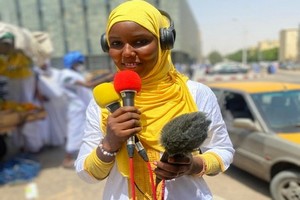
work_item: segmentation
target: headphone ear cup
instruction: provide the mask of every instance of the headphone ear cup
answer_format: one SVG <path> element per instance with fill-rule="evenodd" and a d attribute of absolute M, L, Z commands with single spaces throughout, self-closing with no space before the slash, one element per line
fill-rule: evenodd
<path fill-rule="evenodd" d="M 174 32 L 169 28 L 161 28 L 160 31 L 160 41 L 161 49 L 164 50 L 169 50 L 173 48 L 174 47 L 175 37 Z"/>
<path fill-rule="evenodd" d="M 106 35 L 104 32 L 101 36 L 100 40 L 100 44 L 102 49 L 104 52 L 108 52 L 109 50 L 109 46 L 106 39 Z"/>

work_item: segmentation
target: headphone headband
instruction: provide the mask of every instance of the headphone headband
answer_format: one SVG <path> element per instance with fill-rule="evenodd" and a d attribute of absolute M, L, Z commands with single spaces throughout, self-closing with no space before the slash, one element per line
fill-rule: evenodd
<path fill-rule="evenodd" d="M 175 41 L 176 36 L 176 32 L 174 27 L 174 23 L 169 14 L 166 12 L 162 10 L 158 9 L 159 12 L 164 16 L 168 18 L 170 25 L 168 28 L 160 28 L 160 41 L 161 49 L 164 50 L 169 50 L 173 48 Z M 109 50 L 109 46 L 106 39 L 106 35 L 104 32 L 101 36 L 100 40 L 100 44 L 102 49 L 104 52 L 108 52 Z"/>

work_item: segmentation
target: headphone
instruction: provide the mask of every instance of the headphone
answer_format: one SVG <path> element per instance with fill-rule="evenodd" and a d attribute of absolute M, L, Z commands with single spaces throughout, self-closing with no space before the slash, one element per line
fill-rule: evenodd
<path fill-rule="evenodd" d="M 167 28 L 160 28 L 160 41 L 161 49 L 164 50 L 169 50 L 173 48 L 175 41 L 176 36 L 176 32 L 174 27 L 174 23 L 169 14 L 166 12 L 162 10 L 159 10 L 159 11 L 163 16 L 167 17 L 170 23 L 170 26 Z M 106 33 L 101 34 L 100 43 L 102 49 L 104 52 L 108 52 L 109 50 L 109 46 L 106 39 Z"/>

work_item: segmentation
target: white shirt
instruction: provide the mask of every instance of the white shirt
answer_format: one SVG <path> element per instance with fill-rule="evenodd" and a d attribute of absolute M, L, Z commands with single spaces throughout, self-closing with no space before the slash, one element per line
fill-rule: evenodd
<path fill-rule="evenodd" d="M 84 77 L 79 73 L 73 70 L 69 69 L 63 69 L 60 74 L 59 81 L 63 89 L 64 93 L 67 97 L 67 132 L 66 151 L 69 153 L 73 153 L 78 151 L 81 145 L 82 140 L 83 136 L 84 125 L 86 120 L 85 112 L 89 103 L 93 96 L 92 94 L 92 90 L 83 86 L 75 84 L 78 81 L 84 81 Z"/>
<path fill-rule="evenodd" d="M 197 82 L 192 81 L 188 81 L 187 84 L 190 91 L 196 103 L 199 110 L 206 113 L 211 122 L 207 138 L 201 146 L 201 152 L 211 151 L 219 155 L 223 162 L 225 169 L 229 167 L 233 159 L 234 150 L 221 114 L 219 106 L 216 97 L 209 87 Z M 98 181 L 84 170 L 84 162 L 86 158 L 91 152 L 91 151 L 97 147 L 103 135 L 100 128 L 101 126 L 101 111 L 95 101 L 93 99 L 89 105 L 87 111 L 87 119 L 85 132 L 82 145 L 77 159 L 75 164 L 77 172 L 80 178 L 90 183 L 97 183 Z M 187 200 L 209 200 L 213 199 L 212 195 L 206 183 L 202 177 L 186 176 L 181 176 L 181 177 L 167 181 L 166 180 L 165 199 L 172 200 L 186 199 Z M 102 199 L 105 200 L 128 200 L 128 185 L 127 178 L 124 178 L 119 172 L 115 163 L 106 181 L 106 186 L 105 186 Z"/>

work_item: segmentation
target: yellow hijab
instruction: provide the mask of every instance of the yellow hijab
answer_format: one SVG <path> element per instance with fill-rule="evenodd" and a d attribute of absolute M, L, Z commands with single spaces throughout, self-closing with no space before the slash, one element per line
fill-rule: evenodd
<path fill-rule="evenodd" d="M 163 126 L 173 118 L 182 114 L 196 111 L 197 107 L 186 85 L 188 78 L 177 71 L 176 70 L 171 60 L 171 50 L 161 50 L 160 45 L 158 49 L 159 55 L 158 60 L 156 64 L 148 75 L 142 78 L 142 86 L 141 91 L 135 96 L 135 106 L 142 112 L 141 121 L 143 129 L 138 135 L 140 140 L 146 149 L 150 160 L 150 162 L 159 159 L 159 153 L 164 151 L 164 149 L 160 144 L 160 133 Z M 106 34 L 108 34 L 112 26 L 116 23 L 122 21 L 132 21 L 144 27 L 157 37 L 158 41 L 160 37 L 159 30 L 160 28 L 169 26 L 169 22 L 167 18 L 161 15 L 161 14 L 157 9 L 147 2 L 140 0 L 132 0 L 124 3 L 115 8 L 110 14 L 106 30 Z M 119 171 L 124 176 L 128 178 L 129 174 L 128 156 L 127 154 L 126 145 L 124 144 L 116 158 Z M 102 108 L 102 128 L 105 133 L 106 130 L 106 122 L 108 111 Z M 135 162 L 143 162 L 135 152 Z"/>

